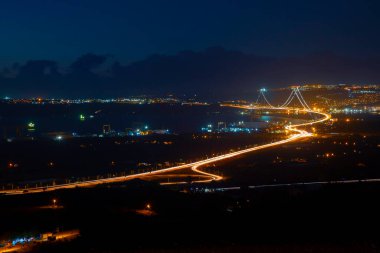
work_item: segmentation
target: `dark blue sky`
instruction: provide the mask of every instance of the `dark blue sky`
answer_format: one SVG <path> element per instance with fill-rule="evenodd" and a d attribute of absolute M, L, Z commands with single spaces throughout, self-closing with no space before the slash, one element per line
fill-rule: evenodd
<path fill-rule="evenodd" d="M 23 62 L 30 59 L 52 59 L 67 65 L 80 55 L 88 52 L 113 55 L 117 60 L 126 63 L 141 59 L 153 53 L 172 54 L 184 49 L 199 50 L 212 46 L 220 46 L 230 49 L 270 56 L 290 56 L 322 51 L 331 51 L 342 55 L 359 56 L 380 56 L 380 14 L 378 1 L 362 0 L 355 1 L 347 0 L 314 1 L 310 0 L 297 1 L 271 0 L 256 1 L 218 0 L 213 1 L 201 0 L 182 1 L 156 0 L 142 0 L 136 1 L 114 0 L 2 0 L 0 10 L 0 67 L 15 62 Z"/>

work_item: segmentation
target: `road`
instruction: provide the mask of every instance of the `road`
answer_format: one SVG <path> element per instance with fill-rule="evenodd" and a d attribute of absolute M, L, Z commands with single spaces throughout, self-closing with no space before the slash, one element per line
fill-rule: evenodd
<path fill-rule="evenodd" d="M 195 172 L 208 177 L 208 179 L 204 179 L 197 181 L 198 183 L 222 180 L 222 176 L 217 175 L 200 170 L 200 167 L 213 163 L 243 155 L 252 152 L 293 142 L 311 136 L 313 134 L 298 128 L 308 126 L 324 122 L 332 118 L 329 114 L 317 111 L 294 108 L 285 108 L 261 107 L 259 108 L 246 105 L 221 105 L 242 109 L 252 110 L 254 109 L 277 110 L 290 110 L 316 114 L 322 117 L 320 119 L 301 124 L 293 125 L 286 125 L 285 129 L 294 133 L 286 139 L 249 148 L 221 155 L 187 164 L 182 165 L 149 172 L 145 172 L 132 175 L 92 180 L 63 184 L 59 184 L 52 186 L 29 188 L 25 192 L 25 189 L 17 189 L 0 191 L 0 194 L 11 195 L 35 193 L 80 187 L 90 187 L 101 184 L 121 182 L 137 178 L 142 178 L 148 176 L 155 175 L 190 168 Z M 186 182 L 174 182 L 177 184 L 181 184 Z"/>
<path fill-rule="evenodd" d="M 205 172 L 199 169 L 199 167 L 215 162 L 238 156 L 243 154 L 252 152 L 258 150 L 267 148 L 295 141 L 299 139 L 311 136 L 313 134 L 303 130 L 297 128 L 303 127 L 321 123 L 330 119 L 331 115 L 321 112 L 309 110 L 303 110 L 288 108 L 272 108 L 260 107 L 259 109 L 272 110 L 297 110 L 302 111 L 308 113 L 314 113 L 322 116 L 321 119 L 310 122 L 294 125 L 289 125 L 285 126 L 285 129 L 296 133 L 287 139 L 246 149 L 228 154 L 205 160 L 199 162 L 191 167 L 193 171 L 199 174 L 208 176 L 210 178 L 196 181 L 192 181 L 195 183 L 204 183 L 214 181 L 218 181 L 224 178 L 218 175 Z M 253 109 L 251 106 L 233 105 L 223 105 L 226 106 L 242 109 Z M 185 181 L 175 182 L 162 183 L 162 185 L 183 184 L 189 183 Z"/>
<path fill-rule="evenodd" d="M 255 185 L 244 187 L 238 187 L 240 186 L 232 187 L 210 188 L 208 188 L 208 190 L 213 191 L 222 191 L 239 190 L 247 188 L 250 189 L 271 188 L 293 187 L 297 186 L 318 185 L 333 185 L 350 184 L 371 183 L 378 183 L 380 182 L 380 178 L 374 178 L 370 179 L 358 179 L 342 180 L 320 181 L 305 182 L 287 183 L 271 184 Z"/>

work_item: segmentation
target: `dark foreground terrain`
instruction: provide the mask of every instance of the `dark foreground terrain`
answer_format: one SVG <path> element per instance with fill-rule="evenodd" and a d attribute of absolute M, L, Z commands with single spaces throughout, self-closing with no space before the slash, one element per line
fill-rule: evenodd
<path fill-rule="evenodd" d="M 1 225 L 0 230 L 1 240 L 33 233 L 58 230 L 79 229 L 81 234 L 78 238 L 70 241 L 45 243 L 34 246 L 32 252 L 253 252 L 380 252 L 379 237 L 377 231 L 380 224 L 378 198 L 380 191 L 380 184 L 375 183 L 340 185 L 306 186 L 229 191 L 210 193 L 195 193 L 191 191 L 180 192 L 159 186 L 153 183 L 135 180 L 121 186 L 101 187 L 90 189 L 76 189 L 59 192 L 18 196 L 0 196 Z M 52 199 L 58 199 L 57 207 L 51 207 Z"/>
<path fill-rule="evenodd" d="M 202 185 L 190 184 L 167 187 L 151 181 L 132 180 L 120 185 L 100 185 L 94 188 L 70 190 L 13 196 L 0 195 L 0 245 L 18 238 L 50 232 L 80 230 L 80 236 L 70 240 L 62 240 L 38 243 L 24 249 L 34 252 L 222 252 L 380 252 L 380 240 L 378 230 L 380 223 L 380 209 L 379 204 L 380 182 L 364 182 L 365 179 L 379 179 L 379 150 L 378 118 L 358 119 L 351 117 L 348 122 L 344 115 L 336 124 L 320 126 L 316 137 L 259 152 L 211 165 L 204 169 L 211 172 L 221 172 L 225 178 L 221 181 Z M 253 185 L 293 184 L 277 187 L 248 188 Z M 353 183 L 334 183 L 335 180 L 363 180 Z M 221 187 L 240 186 L 235 190 L 220 191 Z M 294 184 L 323 181 L 323 184 Z M 7 172 L 17 172 L 16 168 Z M 204 145 L 205 149 L 211 146 Z"/>

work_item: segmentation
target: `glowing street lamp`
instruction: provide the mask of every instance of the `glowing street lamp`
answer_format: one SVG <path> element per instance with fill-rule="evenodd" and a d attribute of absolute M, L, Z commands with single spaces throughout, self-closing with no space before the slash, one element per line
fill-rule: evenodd
<path fill-rule="evenodd" d="M 28 131 L 34 131 L 35 129 L 35 123 L 33 122 L 29 122 L 27 125 Z"/>

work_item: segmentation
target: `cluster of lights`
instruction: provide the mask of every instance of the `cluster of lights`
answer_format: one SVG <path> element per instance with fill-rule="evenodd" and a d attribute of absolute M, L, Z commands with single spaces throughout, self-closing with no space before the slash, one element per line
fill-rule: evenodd
<path fill-rule="evenodd" d="M 169 129 L 159 130 L 151 130 L 148 125 L 144 125 L 143 127 L 135 129 L 128 129 L 124 132 L 116 132 L 115 130 L 111 130 L 106 132 L 103 133 L 105 134 L 95 135 L 99 137 L 112 136 L 141 136 L 153 134 L 169 134 L 170 132 L 170 130 Z"/>
<path fill-rule="evenodd" d="M 35 238 L 33 237 L 24 237 L 20 238 L 17 238 L 13 240 L 12 241 L 12 246 L 14 246 L 18 244 L 23 244 L 28 243 L 35 240 Z"/>
<path fill-rule="evenodd" d="M 8 168 L 17 168 L 19 165 L 17 163 L 9 162 L 8 164 Z"/>
<path fill-rule="evenodd" d="M 137 136 L 146 135 L 148 134 L 148 130 L 149 128 L 146 124 L 143 128 L 143 130 L 139 129 L 134 130 L 136 131 L 132 131 L 128 134 L 132 136 Z"/>
<path fill-rule="evenodd" d="M 172 96 L 166 97 L 161 97 L 151 98 L 145 97 L 117 98 L 95 99 L 90 99 L 86 98 L 82 99 L 69 99 L 43 98 L 17 99 L 13 99 L 7 96 L 2 98 L 7 102 L 19 103 L 42 104 L 78 104 L 101 103 L 115 103 L 138 104 L 157 104 L 155 103 L 162 104 L 169 103 L 171 104 L 184 102 L 183 103 L 201 104 L 203 105 L 207 103 L 204 103 L 191 100 L 190 101 L 178 99 Z"/>
<path fill-rule="evenodd" d="M 238 127 L 234 126 L 230 127 L 226 127 L 214 130 L 212 124 L 208 124 L 207 127 L 203 127 L 201 128 L 202 132 L 206 132 L 211 133 L 215 131 L 221 133 L 221 132 L 228 133 L 235 133 L 242 132 L 251 133 L 252 131 L 256 131 L 256 132 L 260 129 L 256 128 Z M 242 121 L 238 122 L 238 125 L 243 125 L 243 123 L 245 122 Z"/>

